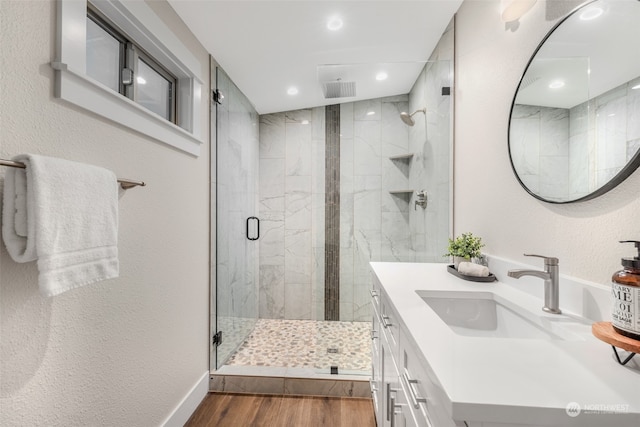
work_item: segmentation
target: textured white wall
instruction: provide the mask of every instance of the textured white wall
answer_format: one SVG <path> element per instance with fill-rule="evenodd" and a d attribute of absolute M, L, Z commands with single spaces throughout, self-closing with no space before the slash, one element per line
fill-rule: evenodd
<path fill-rule="evenodd" d="M 623 239 L 640 239 L 638 188 L 640 184 L 640 170 L 636 172 L 616 189 L 594 200 L 576 204 L 556 205 L 541 202 L 528 195 L 519 185 L 511 169 L 507 148 L 508 117 L 514 92 L 529 59 L 538 44 L 560 15 L 574 7 L 576 2 L 538 1 L 517 27 L 506 28 L 499 15 L 500 2 L 496 0 L 467 1 L 460 8 L 456 20 L 455 164 L 455 234 L 470 231 L 483 237 L 486 253 L 541 266 L 540 262 L 522 256 L 523 251 L 559 257 L 561 273 L 600 283 L 608 283 L 612 273 L 620 268 L 620 257 L 633 255 L 633 247 L 617 243 Z"/>
<path fill-rule="evenodd" d="M 54 74 L 49 64 L 55 56 L 55 1 L 0 1 L 1 74 L 0 83 L 0 157 L 7 158 L 19 153 L 31 152 L 99 165 L 113 170 L 120 177 L 145 180 L 149 186 L 126 191 L 120 200 L 120 278 L 76 289 L 50 299 L 42 298 L 38 292 L 36 263 L 16 264 L 10 259 L 3 245 L 0 251 L 0 426 L 159 426 L 208 369 L 208 146 L 197 159 L 53 98 Z M 202 62 L 202 76 L 208 76 L 208 56 L 165 2 L 154 2 L 150 4 Z M 206 95 L 203 101 L 203 134 L 208 135 L 208 110 Z M 6 172 L 0 169 L 0 182 Z"/>

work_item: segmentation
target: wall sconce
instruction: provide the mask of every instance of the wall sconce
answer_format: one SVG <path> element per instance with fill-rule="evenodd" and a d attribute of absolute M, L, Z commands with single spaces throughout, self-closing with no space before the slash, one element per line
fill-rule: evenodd
<path fill-rule="evenodd" d="M 533 7 L 537 0 L 501 0 L 501 17 L 502 21 L 507 22 L 511 22 L 519 20 L 523 16 Z"/>

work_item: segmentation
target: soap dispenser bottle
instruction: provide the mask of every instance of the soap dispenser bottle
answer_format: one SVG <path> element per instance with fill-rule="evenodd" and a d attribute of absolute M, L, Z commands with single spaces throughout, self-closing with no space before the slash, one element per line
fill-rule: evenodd
<path fill-rule="evenodd" d="M 633 258 L 622 258 L 622 266 L 625 268 L 613 274 L 612 279 L 613 308 L 612 313 L 612 325 L 615 331 L 625 336 L 638 340 L 640 340 L 640 241 L 620 241 L 620 243 L 634 243 L 638 251 L 638 255 Z"/>

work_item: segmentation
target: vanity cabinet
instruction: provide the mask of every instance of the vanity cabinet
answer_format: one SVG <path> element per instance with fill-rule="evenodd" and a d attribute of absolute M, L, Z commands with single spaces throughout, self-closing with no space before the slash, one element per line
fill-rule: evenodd
<path fill-rule="evenodd" d="M 438 393 L 434 384 L 430 379 L 424 360 L 411 343 L 407 332 L 400 323 L 400 318 L 374 276 L 371 293 L 372 297 L 372 371 L 371 388 L 378 427 L 456 427 L 455 423 L 447 417 L 444 407 L 437 401 Z"/>
<path fill-rule="evenodd" d="M 435 385 L 434 375 L 430 370 L 422 354 L 417 350 L 406 329 L 402 324 L 400 338 L 400 346 L 399 369 L 401 382 L 406 392 L 413 416 L 418 426 L 449 427 L 456 427 L 456 423 L 451 419 L 443 405 L 444 398 L 442 390 Z"/>

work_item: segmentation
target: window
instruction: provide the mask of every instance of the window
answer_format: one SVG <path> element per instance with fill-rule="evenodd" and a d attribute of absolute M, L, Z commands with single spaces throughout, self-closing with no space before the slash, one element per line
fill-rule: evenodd
<path fill-rule="evenodd" d="M 86 67 L 88 76 L 93 78 L 167 120 L 175 122 L 175 113 L 174 93 L 176 85 L 176 78 L 139 47 L 130 41 L 110 23 L 90 7 L 87 12 L 86 51 L 87 62 Z"/>
<path fill-rule="evenodd" d="M 201 121 L 206 104 L 202 105 L 203 59 L 197 59 L 146 2 L 117 0 L 88 2 L 84 0 L 58 0 L 57 58 L 51 65 L 56 70 L 55 96 L 193 155 L 199 155 L 203 139 Z"/>

